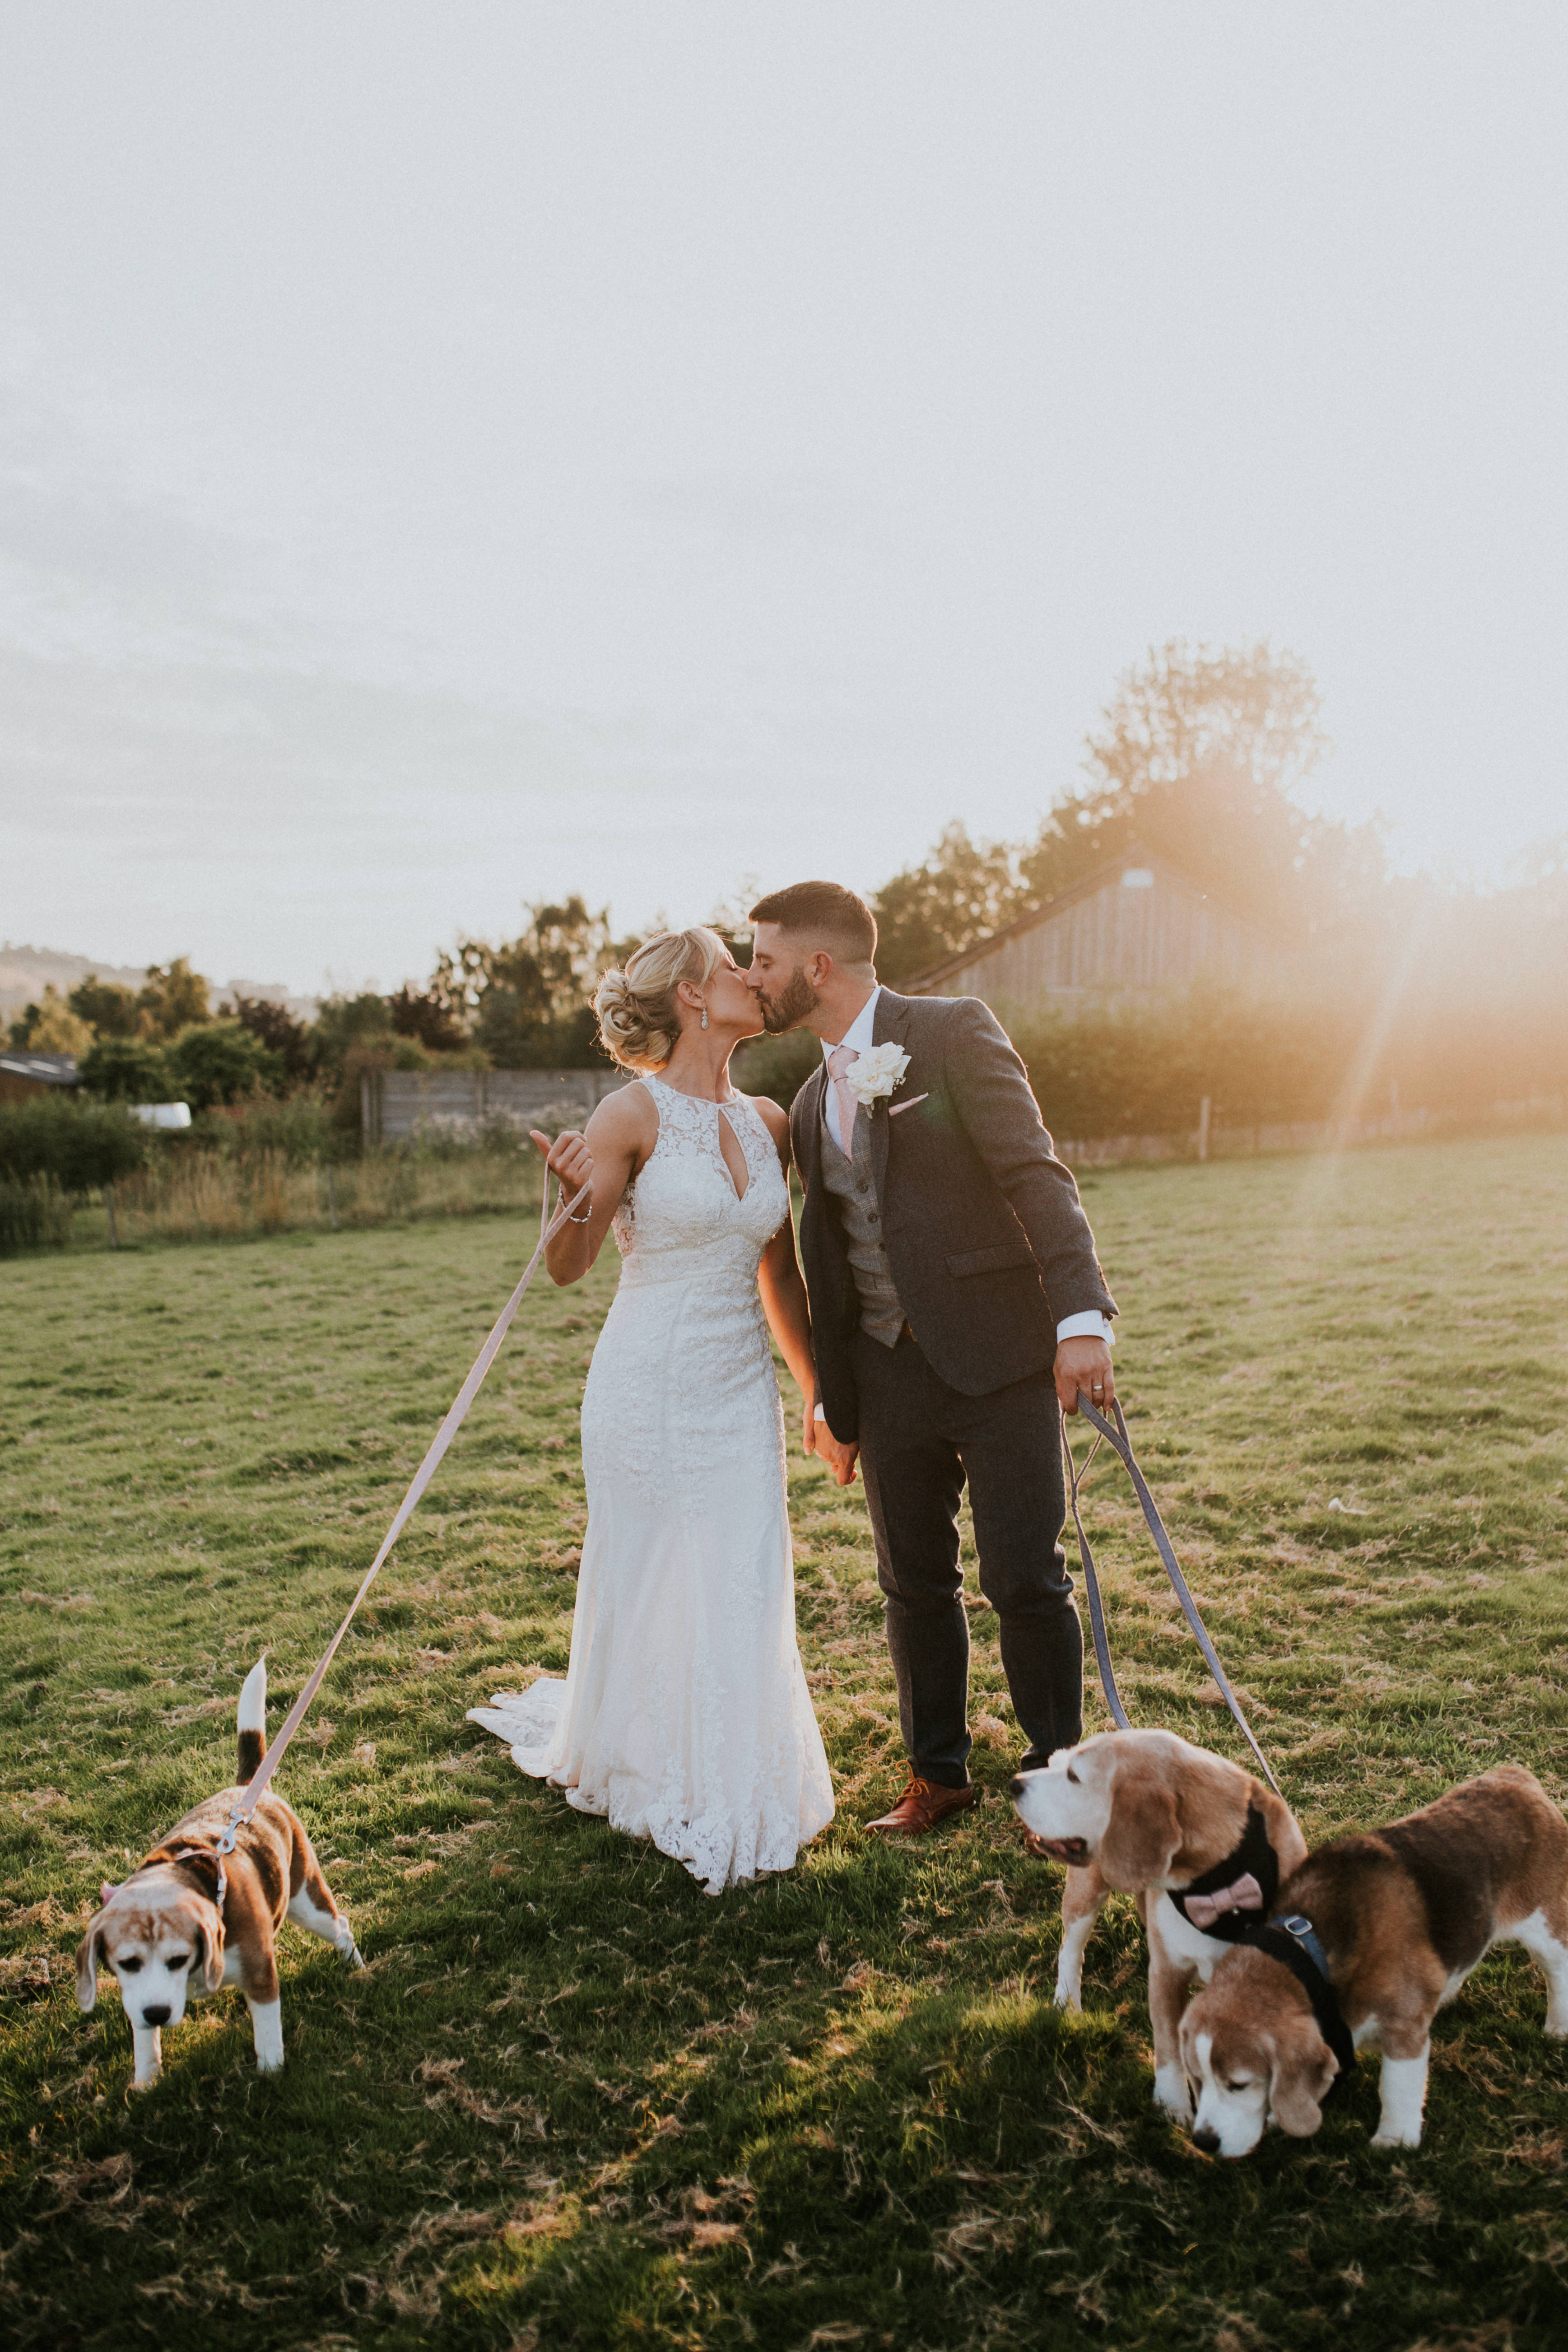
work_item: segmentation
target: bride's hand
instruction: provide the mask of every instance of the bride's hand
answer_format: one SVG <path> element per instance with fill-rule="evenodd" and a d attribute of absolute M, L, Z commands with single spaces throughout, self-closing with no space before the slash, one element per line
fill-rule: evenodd
<path fill-rule="evenodd" d="M 564 1130 L 552 1143 L 549 1138 L 538 1130 L 530 1130 L 531 1139 L 544 1158 L 547 1170 L 553 1171 L 560 1180 L 566 1201 L 570 1203 L 591 1181 L 594 1165 L 593 1155 L 582 1134 L 574 1130 Z"/>
<path fill-rule="evenodd" d="M 807 1399 L 803 1418 L 803 1435 L 805 1452 L 822 1460 L 840 1486 L 847 1486 L 855 1480 L 858 1444 L 837 1440 L 826 1421 L 815 1419 L 815 1401 Z"/>

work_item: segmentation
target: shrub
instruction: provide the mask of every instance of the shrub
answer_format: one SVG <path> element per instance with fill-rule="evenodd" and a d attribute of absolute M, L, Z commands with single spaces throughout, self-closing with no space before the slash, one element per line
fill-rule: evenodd
<path fill-rule="evenodd" d="M 234 1021 L 217 1020 L 195 1024 L 181 1033 L 167 1055 L 179 1092 L 195 1113 L 227 1105 L 259 1089 L 274 1089 L 281 1083 L 283 1063 L 251 1032 Z"/>
<path fill-rule="evenodd" d="M 278 1159 L 292 1168 L 343 1159 L 345 1137 L 334 1119 L 331 1101 L 321 1089 L 304 1089 L 284 1099 L 258 1093 L 228 1106 L 214 1108 L 198 1121 L 191 1142 L 215 1150 L 223 1159 L 248 1164 L 265 1156 Z"/>
<path fill-rule="evenodd" d="M 81 1194 L 127 1176 L 145 1164 L 152 1139 L 122 1109 L 56 1099 L 0 1107 L 0 1179 L 23 1186 L 45 1179 L 68 1194 Z"/>
<path fill-rule="evenodd" d="M 108 1036 L 92 1046 L 79 1065 L 79 1076 L 83 1087 L 106 1103 L 143 1103 L 170 1100 L 175 1081 L 163 1049 L 142 1038 Z"/>
<path fill-rule="evenodd" d="M 520 1160 L 531 1163 L 537 1155 L 528 1129 L 534 1126 L 546 1132 L 583 1124 L 582 1105 L 574 1102 L 563 1106 L 546 1104 L 530 1116 L 526 1125 L 504 1112 L 492 1112 L 476 1123 L 421 1119 L 409 1139 L 380 1146 L 382 1156 L 414 1156 L 437 1162 L 461 1163 L 481 1157 L 504 1161 Z"/>
<path fill-rule="evenodd" d="M 353 997 L 338 995 L 322 1000 L 308 1037 L 313 1065 L 323 1076 L 334 1080 L 342 1079 L 351 1052 L 369 1047 L 384 1049 L 389 1057 L 394 1036 L 393 1016 L 386 999 L 367 991 Z M 389 1058 L 371 1066 L 391 1066 Z"/>

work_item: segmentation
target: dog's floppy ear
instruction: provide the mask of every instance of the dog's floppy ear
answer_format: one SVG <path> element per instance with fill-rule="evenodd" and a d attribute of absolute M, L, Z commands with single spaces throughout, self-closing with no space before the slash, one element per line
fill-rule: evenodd
<path fill-rule="evenodd" d="M 214 1993 L 222 1988 L 225 1975 L 225 1931 L 221 1916 L 216 1906 L 203 1906 L 210 1914 L 195 1931 L 201 1948 L 202 1979 L 205 1992 Z"/>
<path fill-rule="evenodd" d="M 79 2008 L 88 2014 L 95 2008 L 97 1996 L 97 1969 L 100 1958 L 106 1958 L 101 1941 L 101 1927 L 104 1913 L 101 1907 L 89 1923 L 76 1954 L 77 1996 Z"/>
<path fill-rule="evenodd" d="M 1340 2068 L 1314 2019 L 1303 2018 L 1280 2024 L 1275 2038 L 1269 2088 L 1269 2114 L 1283 2131 L 1293 2137 L 1312 2137 L 1322 2123 L 1321 2103 Z"/>
<path fill-rule="evenodd" d="M 1163 1783 L 1136 1766 L 1118 1770 L 1112 1790 L 1110 1818 L 1096 1856 L 1102 1875 L 1113 1887 L 1131 1892 L 1165 1876 L 1183 1842 L 1175 1799 Z"/>

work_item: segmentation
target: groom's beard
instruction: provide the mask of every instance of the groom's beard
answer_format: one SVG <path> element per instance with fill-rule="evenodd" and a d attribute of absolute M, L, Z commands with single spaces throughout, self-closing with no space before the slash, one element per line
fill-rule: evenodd
<path fill-rule="evenodd" d="M 759 1005 L 765 1031 L 770 1034 L 780 1034 L 795 1027 L 817 1007 L 819 996 L 805 980 L 803 967 L 797 966 L 781 992 L 774 998 L 758 991 Z"/>

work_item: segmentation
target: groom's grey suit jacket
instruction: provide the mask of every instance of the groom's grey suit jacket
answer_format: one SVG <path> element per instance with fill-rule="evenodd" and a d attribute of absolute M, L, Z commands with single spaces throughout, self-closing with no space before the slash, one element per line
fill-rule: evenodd
<path fill-rule="evenodd" d="M 902 1084 L 870 1112 L 871 1165 L 884 1246 L 901 1304 L 916 1340 L 938 1377 L 963 1394 L 983 1396 L 1051 1366 L 1058 1320 L 1089 1309 L 1115 1314 L 1072 1173 L 1056 1156 L 1018 1055 L 989 1008 L 978 999 L 905 998 L 883 987 L 874 1018 L 874 1043 L 897 1042 L 910 1056 Z M 836 1199 L 823 1181 L 822 1123 L 826 1069 L 820 1066 L 795 1097 L 791 1114 L 793 1144 L 805 1193 L 799 1241 L 810 1301 L 820 1398 L 834 1433 L 846 1443 L 858 1435 L 858 1403 L 851 1343 L 862 1311 Z"/>

